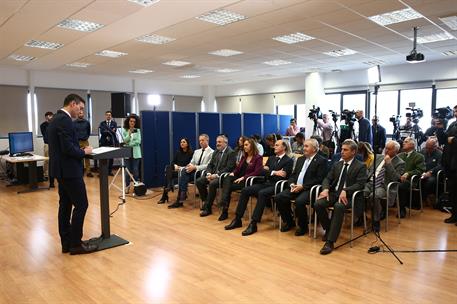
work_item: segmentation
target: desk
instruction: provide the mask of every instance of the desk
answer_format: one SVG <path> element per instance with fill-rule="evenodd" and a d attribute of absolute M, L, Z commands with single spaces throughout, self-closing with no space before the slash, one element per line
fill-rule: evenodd
<path fill-rule="evenodd" d="M 37 162 L 40 161 L 48 160 L 48 157 L 37 155 L 32 155 L 34 156 L 14 157 L 8 156 L 4 156 L 3 159 L 7 162 L 14 164 L 23 163 L 28 163 L 29 184 L 29 188 L 22 191 L 18 191 L 18 194 L 31 192 L 41 190 L 50 189 L 47 187 L 39 187 L 37 179 Z"/>

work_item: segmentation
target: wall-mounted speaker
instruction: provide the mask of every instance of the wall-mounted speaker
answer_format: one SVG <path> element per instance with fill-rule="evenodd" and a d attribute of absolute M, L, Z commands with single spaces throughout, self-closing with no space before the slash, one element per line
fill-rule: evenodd
<path fill-rule="evenodd" d="M 131 112 L 131 99 L 130 94 L 126 93 L 111 93 L 111 106 L 112 116 L 116 118 L 124 118 L 128 116 Z"/>

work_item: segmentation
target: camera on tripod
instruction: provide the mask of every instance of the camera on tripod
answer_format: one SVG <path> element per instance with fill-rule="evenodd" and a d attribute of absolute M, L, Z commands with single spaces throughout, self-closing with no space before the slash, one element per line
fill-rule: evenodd
<path fill-rule="evenodd" d="M 320 111 L 320 107 L 315 108 L 314 104 L 309 111 L 309 113 L 308 118 L 313 120 L 322 119 L 322 112 Z"/>
<path fill-rule="evenodd" d="M 433 113 L 432 112 L 432 117 L 435 119 L 441 119 L 448 120 L 453 118 L 453 113 L 452 109 L 448 106 L 449 107 L 444 107 L 435 109 Z"/>
<path fill-rule="evenodd" d="M 400 120 L 401 116 L 399 115 L 392 115 L 389 119 L 389 121 L 393 123 L 395 127 L 397 124 L 397 127 L 400 123 Z"/>
<path fill-rule="evenodd" d="M 340 116 L 336 111 L 330 110 L 328 111 L 331 113 L 333 122 L 336 123 L 338 120 Z"/>
<path fill-rule="evenodd" d="M 341 116 L 341 120 L 344 120 L 346 124 L 346 125 L 350 125 L 352 126 L 356 120 L 355 115 L 355 111 L 350 111 L 346 109 L 342 111 Z"/>
<path fill-rule="evenodd" d="M 423 117 L 423 111 L 419 108 L 415 109 L 414 107 L 407 107 L 406 110 L 410 110 L 411 112 L 406 113 L 406 117 L 409 118 L 411 118 L 412 122 L 416 124 L 419 123 L 419 119 Z"/>

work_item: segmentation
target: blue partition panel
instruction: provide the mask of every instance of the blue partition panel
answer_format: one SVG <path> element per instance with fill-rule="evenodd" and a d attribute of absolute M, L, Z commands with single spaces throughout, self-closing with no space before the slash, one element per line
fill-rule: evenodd
<path fill-rule="evenodd" d="M 221 135 L 220 128 L 220 121 L 219 117 L 220 117 L 219 113 L 198 113 L 198 134 L 200 134 L 204 133 L 209 135 L 210 139 L 210 148 L 211 146 L 214 150 L 215 149 L 216 143 L 216 138 L 220 133 Z"/>
<path fill-rule="evenodd" d="M 285 135 L 287 129 L 290 124 L 290 119 L 291 119 L 294 117 L 290 115 L 279 115 L 279 128 L 280 126 L 279 132 L 281 135 Z"/>
<path fill-rule="evenodd" d="M 169 149 L 170 145 L 169 122 L 169 112 L 149 111 L 141 111 L 142 133 L 143 167 L 144 184 L 148 187 L 160 187 L 164 185 L 164 169 L 166 165 L 170 164 L 170 153 Z"/>
<path fill-rule="evenodd" d="M 196 113 L 180 112 L 172 112 L 172 128 L 173 136 L 172 143 L 173 151 L 176 151 L 179 147 L 179 142 L 181 138 L 185 137 L 189 139 L 191 146 L 193 150 L 197 149 L 196 134 Z"/>
<path fill-rule="evenodd" d="M 278 132 L 278 118 L 276 114 L 263 114 L 263 132 L 262 137 L 263 137 L 269 134 L 276 133 Z"/>
<path fill-rule="evenodd" d="M 241 135 L 241 114 L 222 114 L 222 132 L 220 132 L 228 135 L 229 139 L 229 144 L 232 148 L 236 147 L 236 146 L 238 139 Z"/>
<path fill-rule="evenodd" d="M 244 113 L 243 116 L 243 135 L 250 137 L 255 134 L 261 136 L 262 130 L 261 131 L 262 125 L 261 118 L 261 114 L 248 113 Z"/>

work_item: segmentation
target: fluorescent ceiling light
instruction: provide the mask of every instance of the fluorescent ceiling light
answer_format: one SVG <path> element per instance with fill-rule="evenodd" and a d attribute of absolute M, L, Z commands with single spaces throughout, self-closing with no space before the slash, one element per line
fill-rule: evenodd
<path fill-rule="evenodd" d="M 263 63 L 268 65 L 275 66 L 291 64 L 292 62 L 287 61 L 283 60 L 273 60 L 264 62 Z"/>
<path fill-rule="evenodd" d="M 440 17 L 439 19 L 452 30 L 457 30 L 457 16 L 450 16 L 446 17 Z"/>
<path fill-rule="evenodd" d="M 181 78 L 190 79 L 198 78 L 201 76 L 197 75 L 183 75 L 179 77 Z"/>
<path fill-rule="evenodd" d="M 160 1 L 161 0 L 127 0 L 130 2 L 146 7 L 150 6 Z"/>
<path fill-rule="evenodd" d="M 456 56 L 457 54 L 457 50 L 450 50 L 442 52 L 443 55 L 448 56 Z"/>
<path fill-rule="evenodd" d="M 179 67 L 191 64 L 190 62 L 181 61 L 177 60 L 170 60 L 172 61 L 165 62 L 162 64 L 167 65 Z"/>
<path fill-rule="evenodd" d="M 371 66 L 381 65 L 385 64 L 385 61 L 381 60 L 374 60 L 370 61 L 362 62 L 363 64 Z"/>
<path fill-rule="evenodd" d="M 173 41 L 177 39 L 173 38 L 158 35 L 152 34 L 148 34 L 150 35 L 145 35 L 135 39 L 136 40 L 141 42 L 159 45 L 168 43 Z"/>
<path fill-rule="evenodd" d="M 244 16 L 240 14 L 221 9 L 219 10 L 212 11 L 206 14 L 196 17 L 196 19 L 207 22 L 212 23 L 219 25 L 225 25 L 246 19 L 247 17 Z"/>
<path fill-rule="evenodd" d="M 422 44 L 426 43 L 430 43 L 447 40 L 454 39 L 454 36 L 453 36 L 447 32 L 443 32 L 441 33 L 428 35 L 426 36 L 417 37 L 417 42 Z"/>
<path fill-rule="evenodd" d="M 97 30 L 103 27 L 105 25 L 92 22 L 74 19 L 66 19 L 58 24 L 57 26 L 61 28 L 69 29 L 78 31 L 87 32 L 92 32 Z"/>
<path fill-rule="evenodd" d="M 398 10 L 382 14 L 369 17 L 368 18 L 372 21 L 380 25 L 386 26 L 387 25 L 398 23 L 402 22 L 416 19 L 424 17 L 421 14 L 411 8 L 406 8 L 404 9 Z"/>
<path fill-rule="evenodd" d="M 340 50 L 335 50 L 327 52 L 324 52 L 323 54 L 334 57 L 346 56 L 349 55 L 356 54 L 357 52 L 353 50 L 349 49 L 344 49 Z"/>
<path fill-rule="evenodd" d="M 127 53 L 114 51 L 108 50 L 104 50 L 95 54 L 98 56 L 101 56 L 113 58 L 117 58 L 123 56 L 128 55 Z"/>
<path fill-rule="evenodd" d="M 29 40 L 25 45 L 25 46 L 30 47 L 40 48 L 45 49 L 49 49 L 53 50 L 61 48 L 63 45 L 64 44 L 53 42 L 42 41 L 36 40 Z"/>
<path fill-rule="evenodd" d="M 228 73 L 240 71 L 237 69 L 223 68 L 225 69 L 220 69 L 216 70 L 216 72 L 223 73 Z"/>
<path fill-rule="evenodd" d="M 138 70 L 133 70 L 129 71 L 129 73 L 144 74 L 151 73 L 155 71 L 144 69 L 136 69 Z"/>
<path fill-rule="evenodd" d="M 25 62 L 27 61 L 31 61 L 37 58 L 34 57 L 32 56 L 19 55 L 17 54 L 13 54 L 9 56 L 9 58 L 17 61 L 21 61 Z"/>
<path fill-rule="evenodd" d="M 221 49 L 219 50 L 213 51 L 208 53 L 208 54 L 213 55 L 226 57 L 243 54 L 243 52 L 229 49 Z"/>
<path fill-rule="evenodd" d="M 89 63 L 79 62 L 76 62 L 67 64 L 65 65 L 69 67 L 86 68 L 92 64 Z"/>
<path fill-rule="evenodd" d="M 290 34 L 274 37 L 271 39 L 288 44 L 293 44 L 301 42 L 310 40 L 315 39 L 315 38 L 299 32 L 298 32 Z"/>

